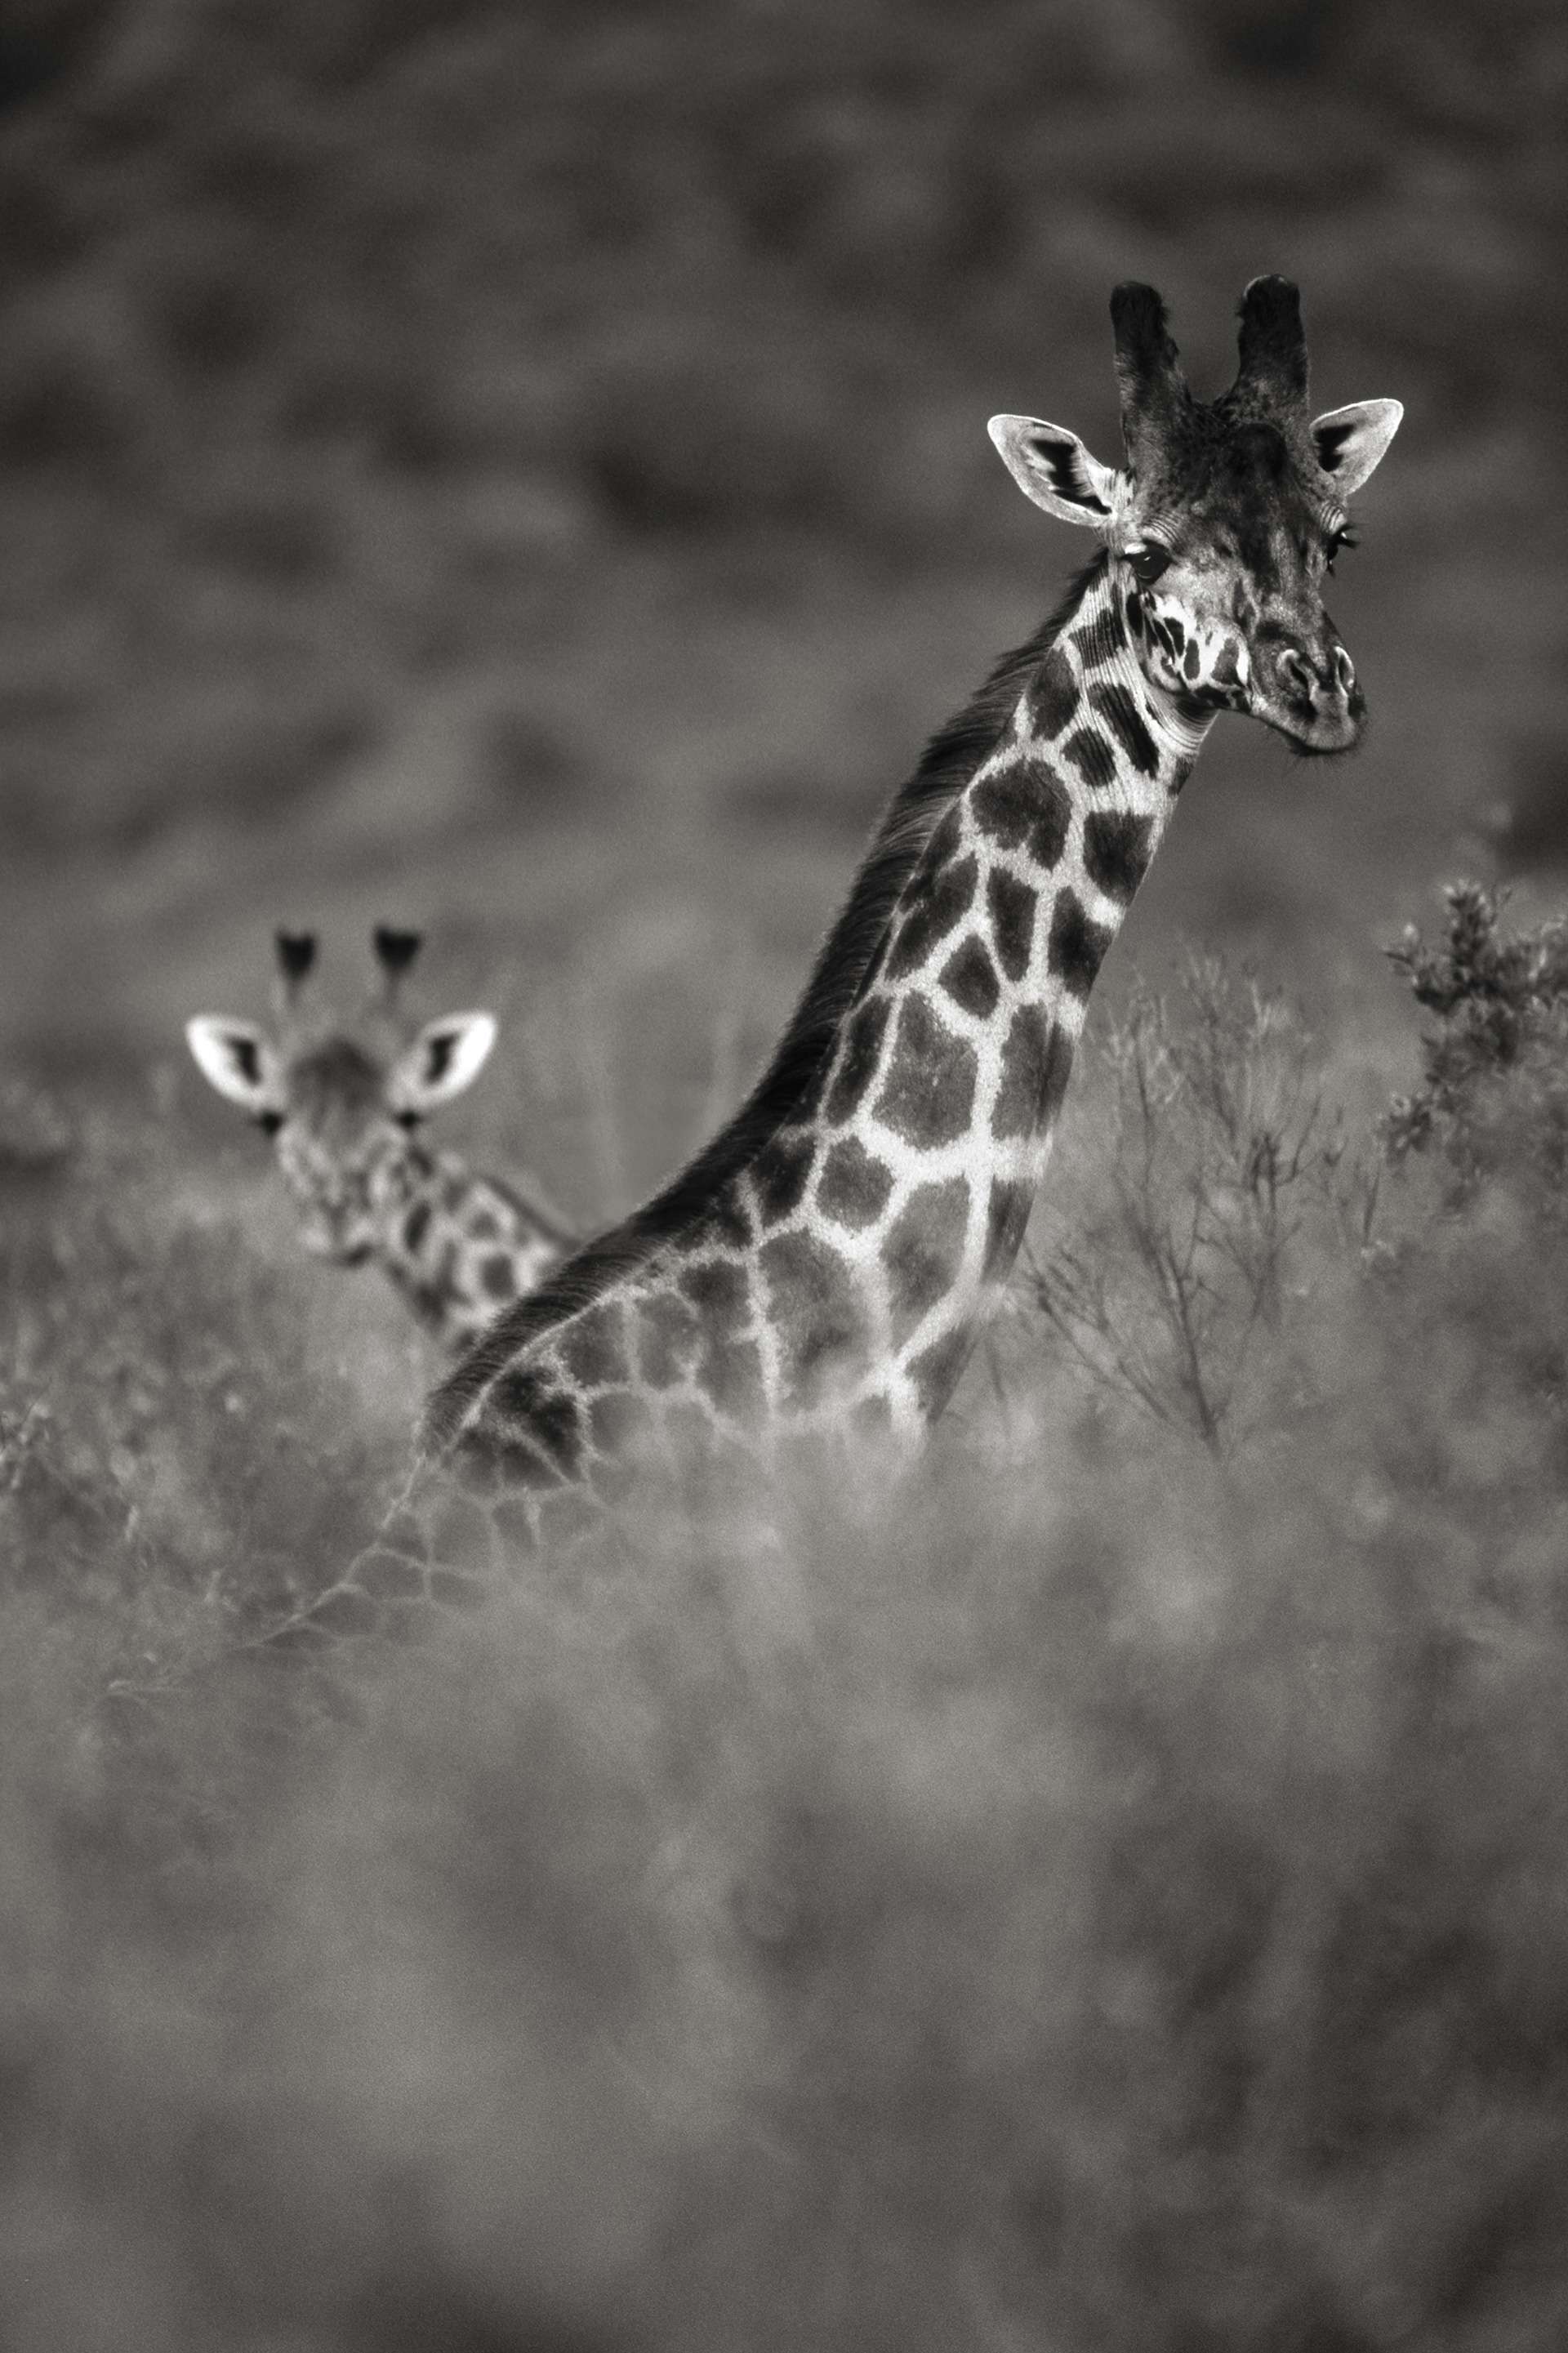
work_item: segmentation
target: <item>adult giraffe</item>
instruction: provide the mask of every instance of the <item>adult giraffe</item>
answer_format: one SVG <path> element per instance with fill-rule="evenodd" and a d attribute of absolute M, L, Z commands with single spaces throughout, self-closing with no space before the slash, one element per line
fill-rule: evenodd
<path fill-rule="evenodd" d="M 754 1442 L 816 1428 L 921 1430 L 944 1406 L 1016 1252 L 1045 1163 L 1092 984 L 1215 717 L 1226 709 L 1259 718 L 1302 754 L 1344 753 L 1359 740 L 1365 708 L 1351 660 L 1322 604 L 1323 577 L 1352 537 L 1344 501 L 1368 480 L 1400 423 L 1399 403 L 1373 400 L 1310 418 L 1306 346 L 1295 286 L 1266 276 L 1242 295 L 1237 380 L 1212 404 L 1191 396 L 1155 290 L 1125 283 L 1111 297 L 1126 467 L 1102 466 L 1071 431 L 1028 417 L 994 417 L 991 436 L 1024 493 L 1055 517 L 1093 531 L 1101 546 L 1060 607 L 938 736 L 883 819 L 773 1059 L 734 1118 L 661 1192 L 504 1315 L 431 1400 L 422 1459 L 395 1514 L 349 1573 L 278 1635 L 323 1641 L 384 1630 L 426 1603 L 471 1603 L 518 1553 L 568 1532 L 626 1484 L 629 1451 L 699 1430 Z"/>
<path fill-rule="evenodd" d="M 472 1167 L 453 1152 L 426 1149 L 418 1134 L 426 1118 L 473 1082 L 492 1048 L 498 1026 L 489 1012 L 447 1015 L 414 1029 L 403 1018 L 399 991 L 421 944 L 421 934 L 377 925 L 372 940 L 382 980 L 378 998 L 359 1023 L 345 1023 L 305 1001 L 317 951 L 313 934 L 278 933 L 278 1021 L 271 1033 L 252 1022 L 204 1014 L 186 1023 L 187 1042 L 204 1077 L 271 1136 L 279 1169 L 297 1209 L 300 1241 L 312 1255 L 346 1267 L 377 1263 L 424 1327 L 447 1349 L 460 1352 L 513 1301 L 530 1292 L 578 1245 L 563 1219 L 536 1195 Z"/>

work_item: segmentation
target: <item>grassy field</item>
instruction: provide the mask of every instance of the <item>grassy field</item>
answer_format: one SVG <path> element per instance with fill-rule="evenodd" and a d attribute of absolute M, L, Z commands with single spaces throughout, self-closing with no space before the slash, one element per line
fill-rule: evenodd
<path fill-rule="evenodd" d="M 401 1464 L 414 1365 L 321 1319 L 303 1270 L 182 1189 L 164 1127 L 81 1140 L 73 1160 L 15 1178 L 7 1250 L 23 1343 L 4 1404 L 0 2333 L 19 2348 L 951 2347 L 1542 2348 L 1568 2327 L 1563 1714 L 1568 1246 L 1560 1205 L 1559 970 L 1518 956 L 1513 1048 L 1476 1046 L 1498 1003 L 1468 980 L 1430 1031 L 1447 1050 L 1424 1144 L 1390 1162 L 1382 1133 L 1334 1111 L 1318 1050 L 1280 999 L 1209 964 L 1097 1030 L 1026 1265 L 921 1476 L 895 1497 L 836 1480 L 775 1497 L 779 1541 L 675 1511 L 642 1514 L 637 1556 L 531 1573 L 475 1625 L 375 1672 L 354 1725 L 326 1719 L 286 1667 L 248 1665 L 233 1644 L 339 1564 Z"/>
<path fill-rule="evenodd" d="M 1538 926 L 1563 900 L 1562 12 L 1551 5 L 1100 5 L 442 0 L 32 0 L 0 26 L 0 2344 L 19 2353 L 862 2353 L 1538 2352 L 1568 2339 L 1564 1322 L 1562 940 Z M 374 920 L 425 923 L 426 1010 L 490 1003 L 504 1024 L 493 1071 L 442 1127 L 498 1166 L 526 1162 L 585 1227 L 632 1205 L 737 1101 L 781 1024 L 878 805 L 999 651 L 1032 628 L 1079 551 L 1015 496 L 983 434 L 994 409 L 1037 410 L 1117 454 L 1106 296 L 1128 274 L 1162 285 L 1197 388 L 1228 379 L 1236 296 L 1263 269 L 1301 280 L 1320 405 L 1395 395 L 1408 408 L 1333 605 L 1374 712 L 1357 760 L 1310 774 L 1253 728 L 1221 726 L 1110 965 L 1026 1261 L 920 1480 L 899 1497 L 780 1495 L 781 1542 L 650 1513 L 638 1567 L 534 1579 L 368 1688 L 361 1724 L 325 1722 L 287 1674 L 242 1671 L 234 1642 L 339 1566 L 396 1481 L 432 1365 L 384 1286 L 298 1263 L 264 1148 L 207 1095 L 179 1039 L 196 1010 L 258 1011 L 274 923 L 318 926 L 331 991 L 353 1001 Z M 1514 887 L 1500 949 L 1484 896 L 1451 912 L 1472 931 L 1402 972 L 1384 953 L 1457 872 Z"/>

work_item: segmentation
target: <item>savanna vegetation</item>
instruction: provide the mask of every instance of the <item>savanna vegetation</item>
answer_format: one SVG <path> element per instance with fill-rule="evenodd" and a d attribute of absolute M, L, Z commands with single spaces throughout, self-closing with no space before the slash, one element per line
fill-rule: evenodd
<path fill-rule="evenodd" d="M 1255 981 L 1207 962 L 1099 1027 L 1009 1312 L 913 1486 L 777 1495 L 782 1537 L 657 1510 L 640 1517 L 636 1556 L 531 1571 L 482 1619 L 373 1671 L 346 1725 L 290 1671 L 236 1647 L 339 1562 L 398 1468 L 402 1446 L 305 1342 L 296 1271 L 170 1203 L 159 1137 L 76 1138 L 15 1182 L 7 1254 L 24 1341 L 5 1397 L 4 1836 L 0 2308 L 16 2347 L 923 2347 L 1545 2348 L 1568 2326 L 1565 1797 L 1568 1245 L 1559 1208 L 1558 928 L 1510 939 L 1488 894 L 1461 889 L 1443 937 L 1396 950 L 1428 1023 L 1419 1089 L 1376 1126 L 1336 1113 L 1300 1018 Z"/>

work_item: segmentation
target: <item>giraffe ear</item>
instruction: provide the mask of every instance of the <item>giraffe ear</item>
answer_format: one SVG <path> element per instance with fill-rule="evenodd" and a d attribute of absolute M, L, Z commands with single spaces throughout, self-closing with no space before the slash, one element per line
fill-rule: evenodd
<path fill-rule="evenodd" d="M 1382 399 L 1352 404 L 1318 417 L 1310 427 L 1320 467 L 1341 496 L 1349 496 L 1361 488 L 1376 469 L 1398 428 L 1404 414 L 1403 405 L 1394 399 Z"/>
<path fill-rule="evenodd" d="M 388 1078 L 387 1098 L 395 1115 L 419 1117 L 439 1106 L 465 1090 L 478 1075 L 496 1041 L 497 1021 L 488 1011 L 470 1011 L 441 1018 L 426 1024 L 395 1065 Z"/>
<path fill-rule="evenodd" d="M 286 1107 L 282 1071 L 275 1048 L 261 1029 L 251 1022 L 203 1015 L 185 1023 L 185 1036 L 195 1060 L 210 1084 L 225 1097 L 258 1119 L 280 1119 Z"/>
<path fill-rule="evenodd" d="M 988 433 L 1016 482 L 1032 501 L 1062 521 L 1102 530 L 1111 520 L 1117 473 L 1093 458 L 1079 437 L 1062 427 L 1031 417 L 1001 414 L 989 419 Z"/>

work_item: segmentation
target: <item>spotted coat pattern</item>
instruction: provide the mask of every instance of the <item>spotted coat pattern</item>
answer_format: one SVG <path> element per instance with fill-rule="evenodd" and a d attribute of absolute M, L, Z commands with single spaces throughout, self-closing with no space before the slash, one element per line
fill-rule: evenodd
<path fill-rule="evenodd" d="M 508 1305 L 536 1289 L 568 1255 L 575 1240 L 555 1212 L 501 1181 L 473 1169 L 454 1152 L 431 1153 L 411 1140 L 371 1170 L 367 1195 L 374 1236 L 370 1252 L 419 1321 L 448 1351 L 460 1352 L 490 1326 Z"/>
<path fill-rule="evenodd" d="M 284 1634 L 303 1643 L 378 1630 L 409 1601 L 477 1602 L 519 1549 L 563 1540 L 622 1491 L 628 1451 L 701 1427 L 753 1448 L 795 1430 L 923 1428 L 944 1406 L 1021 1242 L 1097 974 L 1157 846 L 1206 728 L 1150 686 L 1128 632 L 1142 625 L 1127 575 L 1100 564 L 930 837 L 807 1098 L 681 1230 L 466 1389 L 461 1410 L 369 1552 Z"/>

